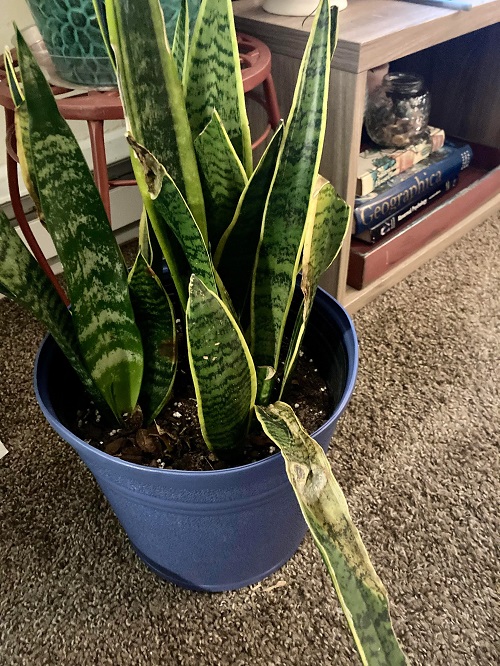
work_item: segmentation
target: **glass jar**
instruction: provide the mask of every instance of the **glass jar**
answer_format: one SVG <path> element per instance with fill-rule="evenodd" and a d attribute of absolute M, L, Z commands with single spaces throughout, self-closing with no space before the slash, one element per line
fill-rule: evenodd
<path fill-rule="evenodd" d="M 422 77 L 412 74 L 400 72 L 392 72 L 385 75 L 380 86 L 369 96 L 365 116 L 365 124 L 368 134 L 373 141 L 380 146 L 401 148 L 415 143 L 424 136 L 428 124 L 430 109 L 430 96 L 424 85 Z"/>

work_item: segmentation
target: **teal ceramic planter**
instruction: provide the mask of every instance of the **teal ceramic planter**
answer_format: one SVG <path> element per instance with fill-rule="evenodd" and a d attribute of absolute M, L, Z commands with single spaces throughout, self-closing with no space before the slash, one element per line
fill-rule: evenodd
<path fill-rule="evenodd" d="M 116 86 L 116 78 L 105 47 L 94 11 L 92 0 L 26 0 L 58 74 L 64 80 L 77 85 L 88 87 L 105 87 Z M 172 41 L 181 0 L 161 0 L 169 39 Z M 192 26 L 198 12 L 200 0 L 188 0 Z"/>

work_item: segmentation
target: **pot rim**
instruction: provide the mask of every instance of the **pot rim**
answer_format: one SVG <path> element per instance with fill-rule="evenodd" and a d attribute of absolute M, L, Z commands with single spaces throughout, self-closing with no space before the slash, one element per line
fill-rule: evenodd
<path fill-rule="evenodd" d="M 46 344 L 53 344 L 56 349 L 57 344 L 49 333 L 43 339 L 37 351 L 35 359 L 33 378 L 34 388 L 37 401 L 44 415 L 56 432 L 71 446 L 73 441 L 97 457 L 135 471 L 141 471 L 148 474 L 162 474 L 169 473 L 180 477 L 184 475 L 192 476 L 221 475 L 232 474 L 246 470 L 255 470 L 283 458 L 280 451 L 261 460 L 220 470 L 184 470 L 149 467 L 126 461 L 106 453 L 84 441 L 63 424 L 57 415 L 49 398 L 43 399 L 40 392 L 39 381 L 40 365 L 48 361 L 42 357 L 46 352 Z M 352 338 L 352 352 L 348 357 L 348 369 L 345 387 L 341 398 L 329 418 L 315 431 L 310 435 L 315 439 L 331 426 L 332 422 L 337 421 L 347 406 L 353 392 L 357 373 L 359 352 L 356 332 L 351 318 L 345 309 L 336 299 L 319 286 L 316 298 L 324 304 L 332 302 L 338 316 L 338 323 L 344 338 L 347 331 Z"/>

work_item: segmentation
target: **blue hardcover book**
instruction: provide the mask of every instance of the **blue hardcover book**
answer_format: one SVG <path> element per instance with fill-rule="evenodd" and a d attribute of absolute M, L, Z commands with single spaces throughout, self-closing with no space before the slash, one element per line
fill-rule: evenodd
<path fill-rule="evenodd" d="M 353 214 L 354 220 L 353 235 L 360 235 L 366 230 L 375 227 L 388 218 L 404 211 L 434 192 L 447 182 L 457 177 L 459 172 L 468 166 L 472 158 L 472 150 L 468 143 L 457 140 L 447 139 L 443 147 L 429 155 L 426 159 L 418 163 L 406 171 L 397 175 L 368 194 L 363 196 L 356 197 Z"/>
<path fill-rule="evenodd" d="M 425 197 L 414 203 L 409 204 L 399 212 L 386 218 L 375 226 L 356 235 L 356 238 L 368 243 L 372 244 L 383 238 L 392 231 L 396 229 L 407 221 L 408 217 L 415 212 L 425 207 L 430 203 L 453 188 L 458 184 L 458 176 L 447 180 L 439 185 L 433 190 L 427 193 Z"/>

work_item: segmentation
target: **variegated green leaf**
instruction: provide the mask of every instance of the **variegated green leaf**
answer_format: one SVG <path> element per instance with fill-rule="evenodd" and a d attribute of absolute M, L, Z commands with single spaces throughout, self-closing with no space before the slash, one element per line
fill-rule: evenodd
<path fill-rule="evenodd" d="M 97 406 L 107 415 L 108 411 L 103 398 L 90 376 L 81 357 L 71 315 L 48 278 L 26 247 L 15 230 L 10 224 L 5 214 L 0 209 L 0 292 L 24 307 L 37 319 L 46 326 L 70 363 Z"/>
<path fill-rule="evenodd" d="M 169 243 L 165 235 L 165 224 L 173 232 L 189 264 L 191 272 L 196 274 L 210 289 L 217 292 L 217 287 L 211 258 L 199 228 L 185 201 L 173 180 L 156 158 L 130 136 L 127 137 L 143 167 L 149 193 L 158 216 L 152 220 L 153 228 L 162 248 L 168 249 Z"/>
<path fill-rule="evenodd" d="M 218 289 L 218 293 L 224 303 L 227 307 L 232 317 L 236 320 L 242 329 L 241 324 L 239 321 L 238 315 L 235 310 L 233 305 L 229 294 L 225 286 L 220 277 L 214 268 L 215 277 Z"/>
<path fill-rule="evenodd" d="M 156 236 L 153 231 L 149 217 L 145 208 L 143 208 L 139 224 L 138 239 L 138 249 L 148 264 L 152 268 L 154 273 L 159 277 L 163 274 L 163 255 Z"/>
<path fill-rule="evenodd" d="M 266 206 L 263 234 L 258 253 L 257 265 L 252 288 L 251 327 L 252 351 L 256 365 L 277 367 L 284 329 L 295 286 L 295 279 L 299 268 L 305 223 L 310 200 L 317 177 L 325 129 L 331 52 L 330 13 L 328 0 L 322 0 L 306 47 L 278 161 L 278 166 Z M 338 13 L 334 10 L 334 20 Z"/>
<path fill-rule="evenodd" d="M 23 87 L 29 115 L 31 151 L 38 190 L 47 225 L 65 272 L 75 328 L 83 357 L 90 373 L 117 418 L 134 409 L 139 392 L 143 368 L 142 344 L 131 306 L 124 263 L 112 232 L 100 197 L 79 145 L 67 124 L 60 114 L 47 82 L 20 33 L 18 31 L 18 51 Z"/>
<path fill-rule="evenodd" d="M 205 197 L 208 235 L 210 245 L 215 248 L 233 218 L 240 196 L 248 181 L 245 171 L 231 143 L 218 113 L 214 110 L 211 120 L 194 142 L 196 153 L 200 167 L 201 179 Z"/>
<path fill-rule="evenodd" d="M 181 2 L 172 2 L 162 2 L 161 4 L 165 20 L 167 34 L 169 42 L 173 44 L 175 36 L 175 31 L 179 14 L 182 6 Z M 201 0 L 187 0 L 189 20 L 189 31 L 191 35 L 193 31 Z"/>
<path fill-rule="evenodd" d="M 252 173 L 252 155 L 250 131 L 246 110 L 244 92 L 236 33 L 233 16 L 231 0 L 202 0 L 193 35 L 189 52 L 186 81 L 186 106 L 194 138 L 198 136 L 209 123 L 215 108 L 219 113 L 223 124 L 247 174 Z"/>
<path fill-rule="evenodd" d="M 137 184 L 143 200 L 144 208 L 153 231 L 152 235 L 155 239 L 167 264 L 179 298 L 182 308 L 185 309 L 187 302 L 187 295 L 189 279 L 191 272 L 189 265 L 184 255 L 182 248 L 174 234 L 156 210 L 148 188 L 148 181 L 142 164 L 131 146 L 130 154 L 132 166 Z M 161 242 L 158 238 L 161 234 Z M 155 263 L 159 260 L 157 256 Z"/>
<path fill-rule="evenodd" d="M 172 49 L 173 56 L 176 63 L 180 81 L 183 81 L 184 73 L 186 69 L 189 44 L 189 13 L 188 0 L 183 0 L 180 4 L 180 11 L 177 19 Z"/>
<path fill-rule="evenodd" d="M 312 308 L 320 278 L 336 258 L 340 250 L 349 226 L 350 208 L 338 194 L 330 183 L 320 176 L 317 185 L 318 190 L 312 199 L 306 225 L 302 262 L 302 272 L 301 287 L 304 297 L 291 340 L 285 365 L 280 397 L 282 396 L 295 365 Z"/>
<path fill-rule="evenodd" d="M 240 452 L 244 442 L 254 405 L 256 388 L 255 372 L 249 350 L 238 325 L 220 298 L 206 287 L 197 277 L 193 276 L 190 282 L 189 299 L 186 314 L 186 330 L 189 360 L 194 381 L 198 405 L 198 414 L 203 435 L 207 446 L 221 458 L 233 457 Z"/>
<path fill-rule="evenodd" d="M 206 228 L 203 197 L 185 104 L 183 87 L 179 77 L 175 60 L 169 47 L 159 0 L 135 0 L 129 3 L 118 0 L 106 0 L 106 12 L 111 44 L 116 55 L 120 91 L 129 129 L 138 142 L 149 150 L 168 171 L 186 200 L 205 238 Z"/>
<path fill-rule="evenodd" d="M 240 198 L 233 220 L 223 235 L 220 241 L 214 256 L 214 261 L 221 279 L 226 285 L 237 313 L 241 318 L 248 303 L 253 275 L 256 253 L 260 238 L 265 202 L 265 198 L 261 194 L 268 191 L 272 180 L 276 164 L 277 156 L 283 135 L 283 126 L 280 125 L 266 149 Z"/>
<path fill-rule="evenodd" d="M 106 17 L 105 4 L 102 0 L 92 0 L 92 2 L 96 18 L 107 53 L 113 67 L 116 76 L 117 73 L 117 69 L 115 56 L 110 40 Z"/>
<path fill-rule="evenodd" d="M 15 72 L 15 68 L 10 50 L 7 47 L 4 52 L 4 62 L 7 79 L 8 84 L 11 96 L 15 106 L 16 107 L 20 106 L 24 100 L 24 96 Z"/>
<path fill-rule="evenodd" d="M 177 350 L 175 316 L 172 304 L 160 281 L 140 251 L 129 275 L 129 285 L 134 313 L 142 338 L 144 353 L 144 372 L 139 399 L 139 403 L 146 423 L 150 423 L 160 412 L 170 397 L 174 381 L 177 362 Z"/>
<path fill-rule="evenodd" d="M 256 370 L 257 374 L 257 386 L 260 387 L 260 392 L 258 396 L 258 403 L 263 404 L 268 404 L 271 400 L 273 392 L 275 379 L 277 373 L 275 368 L 271 366 L 257 366 Z"/>
<path fill-rule="evenodd" d="M 29 122 L 26 103 L 24 99 L 24 95 L 16 76 L 12 57 L 9 50 L 6 49 L 4 59 L 8 83 L 11 95 L 16 107 L 15 112 L 15 127 L 18 159 L 22 177 L 31 198 L 35 206 L 40 221 L 44 223 L 44 217 L 36 185 L 36 181 L 33 172 L 33 163 L 31 153 L 31 147 L 29 137 Z"/>
<path fill-rule="evenodd" d="M 22 177 L 30 195 L 36 205 L 37 209 L 41 214 L 41 209 L 38 192 L 36 188 L 36 179 L 33 170 L 33 163 L 29 133 L 29 120 L 26 101 L 24 101 L 16 108 L 15 115 L 15 130 L 17 147 L 17 151 Z"/>
<path fill-rule="evenodd" d="M 345 497 L 331 470 L 329 462 L 322 448 L 305 432 L 293 411 L 286 403 L 278 402 L 266 408 L 256 407 L 256 414 L 266 433 L 279 447 L 285 460 L 287 474 L 295 492 L 301 509 L 316 544 L 325 562 L 354 638 L 363 664 L 370 666 L 403 666 L 406 662 L 392 628 L 386 591 L 372 565 L 358 531 L 352 521 Z"/>
<path fill-rule="evenodd" d="M 338 255 L 346 236 L 349 225 L 350 213 L 350 208 L 347 204 L 337 193 L 331 183 L 320 177 L 319 182 L 320 189 L 315 198 L 314 213 L 307 222 L 303 251 L 301 288 L 304 294 L 307 310 L 311 309 L 314 296 L 321 276 L 331 265 Z"/>
<path fill-rule="evenodd" d="M 34 166 L 29 135 L 29 121 L 26 101 L 16 108 L 15 115 L 15 127 L 18 159 L 22 178 L 30 196 L 35 206 L 38 217 L 42 223 L 45 223 L 45 216 L 42 208 L 34 171 Z"/>

